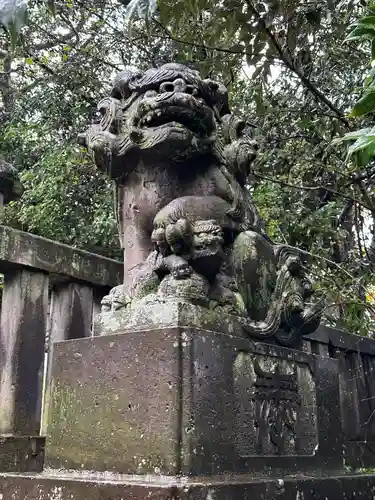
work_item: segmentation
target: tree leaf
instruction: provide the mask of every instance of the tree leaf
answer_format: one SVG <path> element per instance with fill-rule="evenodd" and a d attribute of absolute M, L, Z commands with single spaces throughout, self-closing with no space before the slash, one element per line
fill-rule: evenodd
<path fill-rule="evenodd" d="M 254 40 L 253 46 L 254 50 L 255 55 L 256 54 L 260 53 L 263 49 L 265 45 L 265 41 L 263 40 L 262 39 L 262 32 L 258 32 Z"/>
<path fill-rule="evenodd" d="M 360 150 L 353 154 L 355 158 L 355 162 L 356 166 L 363 167 L 367 165 L 372 158 L 374 158 L 375 154 L 375 140 L 374 140 L 363 149 Z"/>
<path fill-rule="evenodd" d="M 364 25 L 375 25 L 375 15 L 370 15 L 372 16 L 366 16 L 362 18 L 361 17 L 360 23 L 357 24 Z"/>
<path fill-rule="evenodd" d="M 244 51 L 244 47 L 241 43 L 237 43 L 229 48 L 233 53 L 243 53 Z"/>
<path fill-rule="evenodd" d="M 47 4 L 48 8 L 54 17 L 56 14 L 56 9 L 55 0 L 47 0 Z"/>
<path fill-rule="evenodd" d="M 8 29 L 10 40 L 11 47 L 12 51 L 14 51 L 16 46 L 17 41 L 19 32 L 18 32 L 16 24 L 12 23 L 8 25 Z"/>
<path fill-rule="evenodd" d="M 353 30 L 351 31 L 347 37 L 346 36 L 345 42 L 361 39 L 373 39 L 375 36 L 375 25 L 374 27 L 364 26 L 358 26 Z"/>
<path fill-rule="evenodd" d="M 349 115 L 349 117 L 358 117 L 363 116 L 375 110 L 375 91 L 366 94 L 356 103 Z"/>
<path fill-rule="evenodd" d="M 251 30 L 251 26 L 247 24 L 243 24 L 240 29 L 239 34 L 239 39 L 244 41 L 246 45 L 248 45 L 250 40 L 251 40 L 252 36 Z"/>
<path fill-rule="evenodd" d="M 336 138 L 332 141 L 332 144 L 338 144 L 342 143 L 346 141 L 351 141 L 356 140 L 364 136 L 368 136 L 371 135 L 375 136 L 375 127 L 370 127 L 362 129 L 346 133 L 344 136 Z"/>
<path fill-rule="evenodd" d="M 263 70 L 263 66 L 261 65 L 257 67 L 251 77 L 253 80 L 257 80 L 255 79 L 261 74 Z M 257 104 L 258 106 L 259 104 L 256 100 Z"/>
<path fill-rule="evenodd" d="M 375 68 L 372 68 L 367 74 L 364 81 L 364 86 L 367 90 L 368 91 L 375 82 Z"/>
<path fill-rule="evenodd" d="M 375 38 L 373 38 L 371 42 L 371 63 L 375 58 Z"/>
<path fill-rule="evenodd" d="M 357 153 L 361 151 L 366 151 L 369 156 L 373 155 L 375 151 L 375 135 L 371 136 L 366 136 L 359 139 L 348 148 L 347 154 L 347 158 L 349 158 L 355 153 Z"/>

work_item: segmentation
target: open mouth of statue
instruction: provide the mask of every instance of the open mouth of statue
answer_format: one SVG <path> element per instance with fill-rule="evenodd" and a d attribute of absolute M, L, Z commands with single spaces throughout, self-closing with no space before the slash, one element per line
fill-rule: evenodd
<path fill-rule="evenodd" d="M 191 110 L 180 107 L 166 107 L 164 108 L 159 108 L 149 111 L 140 118 L 138 125 L 141 128 L 152 128 L 156 129 L 163 128 L 172 128 L 176 130 L 181 129 L 188 129 L 196 135 L 209 137 L 213 130 L 212 120 L 208 116 L 204 116 L 203 113 L 196 113 Z"/>

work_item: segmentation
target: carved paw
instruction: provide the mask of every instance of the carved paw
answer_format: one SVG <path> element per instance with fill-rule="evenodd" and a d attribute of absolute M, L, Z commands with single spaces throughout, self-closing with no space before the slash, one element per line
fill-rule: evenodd
<path fill-rule="evenodd" d="M 207 307 L 209 302 L 208 297 L 209 283 L 204 277 L 194 272 L 184 279 L 176 278 L 171 274 L 167 275 L 162 281 L 158 290 L 158 295 L 165 300 L 175 300 L 203 306 L 203 307 Z"/>
<path fill-rule="evenodd" d="M 230 314 L 240 316 L 245 316 L 245 307 L 244 302 L 233 281 L 229 276 L 218 274 L 216 278 L 216 281 L 209 291 L 210 309 L 219 310 L 226 314 Z"/>
<path fill-rule="evenodd" d="M 193 270 L 186 260 L 179 256 L 174 255 L 170 255 L 164 259 L 164 265 L 169 271 L 173 278 L 178 279 L 184 279 L 190 277 L 192 274 Z"/>
<path fill-rule="evenodd" d="M 140 264 L 127 273 L 127 283 L 118 286 L 112 289 L 109 294 L 103 298 L 101 303 L 102 307 L 102 312 L 113 312 L 128 307 L 145 296 L 156 291 L 160 283 L 160 280 L 155 270 L 160 267 L 160 257 L 153 251 L 148 257 L 144 263 Z"/>
<path fill-rule="evenodd" d="M 119 285 L 111 290 L 109 294 L 102 299 L 101 304 L 101 308 L 102 312 L 106 312 L 115 311 L 125 308 L 131 303 L 131 299 L 128 293 L 128 287 L 125 285 Z"/>

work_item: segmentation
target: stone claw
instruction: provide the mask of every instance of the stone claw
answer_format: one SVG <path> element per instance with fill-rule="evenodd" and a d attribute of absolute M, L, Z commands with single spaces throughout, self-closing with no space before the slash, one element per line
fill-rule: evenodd
<path fill-rule="evenodd" d="M 178 279 L 184 279 L 191 276 L 193 270 L 186 260 L 182 256 L 170 255 L 164 259 L 163 263 L 166 269 L 169 271 L 173 278 Z"/>
<path fill-rule="evenodd" d="M 174 278 L 177 279 L 182 279 L 190 277 L 193 271 L 193 269 L 186 263 L 185 263 L 173 269 L 171 273 Z"/>

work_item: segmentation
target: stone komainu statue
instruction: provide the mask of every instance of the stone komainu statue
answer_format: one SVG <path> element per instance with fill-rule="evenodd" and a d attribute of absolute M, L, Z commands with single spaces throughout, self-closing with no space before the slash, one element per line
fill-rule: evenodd
<path fill-rule="evenodd" d="M 260 338 L 275 335 L 279 342 L 287 344 L 299 334 L 313 331 L 319 324 L 318 308 L 306 306 L 306 301 L 312 294 L 311 284 L 304 274 L 301 256 L 296 250 L 284 245 L 272 245 L 262 233 L 261 222 L 246 185 L 252 163 L 256 156 L 257 144 L 252 138 L 252 126 L 230 113 L 226 88 L 209 79 L 203 80 L 198 72 L 178 64 L 167 64 L 158 69 L 150 69 L 144 73 L 122 72 L 115 79 L 110 96 L 99 102 L 100 119 L 81 136 L 81 142 L 92 152 L 96 165 L 115 180 L 117 188 L 117 206 L 120 237 L 124 253 L 124 284 L 112 290 L 102 303 L 104 310 L 134 307 L 146 303 L 173 300 L 188 302 L 240 317 L 245 329 L 249 334 Z"/>

